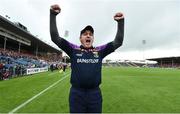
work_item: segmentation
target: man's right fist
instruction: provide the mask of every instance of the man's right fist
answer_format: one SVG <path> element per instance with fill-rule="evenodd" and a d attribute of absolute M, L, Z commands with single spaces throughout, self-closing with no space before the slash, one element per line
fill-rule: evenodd
<path fill-rule="evenodd" d="M 58 4 L 54 4 L 56 5 L 51 5 L 50 9 L 56 13 L 57 14 L 59 14 L 61 11 L 61 9 Z"/>
<path fill-rule="evenodd" d="M 115 14 L 114 19 L 114 20 L 119 21 L 122 19 L 124 19 L 124 17 L 123 13 L 119 12 Z"/>

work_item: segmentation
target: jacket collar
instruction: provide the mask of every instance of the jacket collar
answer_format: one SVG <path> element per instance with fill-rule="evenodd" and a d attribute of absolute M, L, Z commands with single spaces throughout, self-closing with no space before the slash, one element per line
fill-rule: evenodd
<path fill-rule="evenodd" d="M 87 50 L 94 49 L 94 47 L 92 45 L 90 48 L 86 48 L 82 45 L 80 45 L 80 48 L 83 49 Z"/>

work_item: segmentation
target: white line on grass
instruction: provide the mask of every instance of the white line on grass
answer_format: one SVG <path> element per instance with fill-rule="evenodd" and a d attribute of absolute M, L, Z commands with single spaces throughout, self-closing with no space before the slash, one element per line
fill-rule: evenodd
<path fill-rule="evenodd" d="M 17 107 L 13 109 L 13 110 L 8 113 L 11 114 L 12 114 L 18 110 L 23 107 L 30 102 L 45 92 L 60 82 L 69 76 L 69 72 L 68 74 L 64 75 L 64 77 L 59 80 L 48 87 L 39 93 L 34 96 L 23 103 Z"/>
<path fill-rule="evenodd" d="M 58 73 L 59 72 L 56 72 L 48 74 L 48 76 L 50 76 Z"/>

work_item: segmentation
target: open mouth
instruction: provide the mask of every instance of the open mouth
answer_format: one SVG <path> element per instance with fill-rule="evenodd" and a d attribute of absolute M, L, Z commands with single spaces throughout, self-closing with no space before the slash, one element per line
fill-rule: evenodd
<path fill-rule="evenodd" d="M 90 40 L 86 40 L 86 43 L 90 43 L 92 41 Z"/>

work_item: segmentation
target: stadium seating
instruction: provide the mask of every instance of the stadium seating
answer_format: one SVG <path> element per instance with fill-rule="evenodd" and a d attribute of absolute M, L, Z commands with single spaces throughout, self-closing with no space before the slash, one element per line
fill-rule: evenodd
<path fill-rule="evenodd" d="M 12 77 L 26 75 L 26 69 L 29 68 L 37 68 L 48 67 L 48 63 L 45 61 L 41 62 L 43 61 L 39 59 L 36 59 L 38 58 L 32 55 L 28 55 L 21 53 L 21 54 L 17 52 L 8 50 L 5 51 L 1 49 L 0 52 L 0 80 L 3 80 L 8 79 Z"/>

